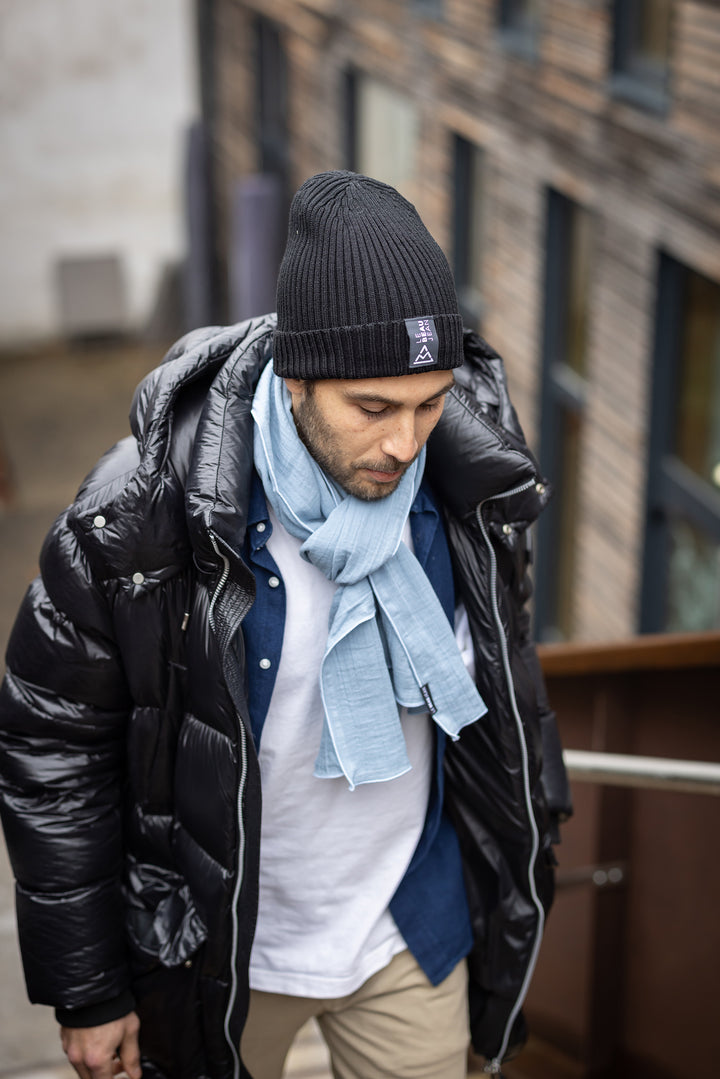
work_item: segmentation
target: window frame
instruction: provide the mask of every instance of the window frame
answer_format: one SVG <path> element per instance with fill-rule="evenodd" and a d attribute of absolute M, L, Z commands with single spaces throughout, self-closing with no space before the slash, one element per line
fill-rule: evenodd
<path fill-rule="evenodd" d="M 501 43 L 506 50 L 526 60 L 534 61 L 538 57 L 541 26 L 540 13 L 534 23 L 524 18 L 517 18 L 517 0 L 500 0 L 498 7 L 498 24 Z"/>
<path fill-rule="evenodd" d="M 653 350 L 650 434 L 648 444 L 648 469 L 646 486 L 644 550 L 640 603 L 639 633 L 666 632 L 668 605 L 667 587 L 670 546 L 669 518 L 675 513 L 720 543 L 720 490 L 715 490 L 673 454 L 676 413 L 674 407 L 680 389 L 684 319 L 689 275 L 698 272 L 663 251 L 659 251 L 655 331 Z M 666 587 L 657 587 L 660 580 Z"/>
<path fill-rule="evenodd" d="M 539 639 L 552 641 L 572 639 L 573 625 L 561 625 L 564 604 L 570 606 L 568 595 L 572 593 L 576 577 L 576 536 L 572 538 L 569 551 L 564 552 L 565 565 L 558 553 L 562 546 L 563 525 L 567 510 L 560 481 L 566 463 L 565 442 L 561 435 L 567 424 L 579 426 L 577 470 L 571 481 L 577 494 L 581 494 L 582 432 L 588 397 L 588 376 L 575 370 L 564 359 L 570 303 L 570 285 L 574 272 L 571 256 L 573 217 L 576 210 L 590 215 L 590 225 L 594 220 L 591 209 L 549 186 L 546 195 L 546 231 L 540 410 L 540 460 L 543 471 L 555 485 L 555 496 L 541 517 L 537 527 L 538 549 L 538 567 L 535 577 L 534 621 Z M 590 311 L 590 294 L 592 283 L 588 279 L 586 305 Z M 583 350 L 586 356 L 588 344 L 586 332 Z"/>
<path fill-rule="evenodd" d="M 453 239 L 453 269 L 460 312 L 464 322 L 477 331 L 481 330 L 484 312 L 482 273 L 480 287 L 476 288 L 471 281 L 473 260 L 472 240 L 477 228 L 482 235 L 484 231 L 484 178 L 486 162 L 485 152 L 481 146 L 456 132 L 452 132 L 453 188 L 452 231 Z M 476 169 L 480 171 L 480 223 L 473 220 L 477 192 L 475 186 L 478 180 Z"/>
<path fill-rule="evenodd" d="M 417 180 L 417 164 L 415 159 L 419 143 L 420 121 L 418 105 L 412 96 L 389 81 L 361 68 L 350 65 L 344 71 L 342 108 L 344 112 L 343 149 L 344 167 L 351 171 L 364 172 L 369 171 L 362 158 L 363 124 L 361 113 L 364 88 L 371 93 L 375 90 L 387 94 L 389 100 L 395 99 L 394 104 L 401 108 L 409 108 L 412 112 L 406 119 L 412 124 L 413 156 L 413 167 L 410 172 L 399 176 L 389 176 L 380 169 L 370 167 L 371 174 L 395 187 L 412 202 L 417 202 L 417 195 L 410 189 Z"/>
<path fill-rule="evenodd" d="M 280 176 L 284 204 L 289 207 L 290 195 L 290 134 L 287 122 L 289 93 L 289 68 L 282 27 L 266 16 L 258 14 L 254 16 L 253 27 L 255 50 L 255 64 L 254 68 L 255 96 L 254 138 L 258 153 L 259 172 Z"/>
<path fill-rule="evenodd" d="M 444 18 L 444 0 L 411 0 L 411 7 L 414 13 L 417 17 L 435 21 L 442 21 Z"/>
<path fill-rule="evenodd" d="M 662 76 L 653 77 L 638 70 L 638 55 L 633 46 L 633 24 L 641 14 L 641 6 L 648 0 L 614 0 L 612 12 L 613 39 L 612 50 L 612 71 L 610 85 L 613 96 L 648 111 L 663 114 L 667 112 L 670 100 L 671 42 L 670 29 L 667 61 Z M 670 19 L 672 24 L 673 14 L 671 10 Z"/>

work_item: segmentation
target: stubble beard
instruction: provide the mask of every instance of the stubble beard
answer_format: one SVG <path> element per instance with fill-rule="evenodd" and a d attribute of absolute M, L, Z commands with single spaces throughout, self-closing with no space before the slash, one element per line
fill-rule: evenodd
<path fill-rule="evenodd" d="M 380 500 L 387 497 L 395 491 L 411 462 L 402 463 L 393 458 L 386 458 L 381 462 L 368 462 L 348 463 L 344 461 L 337 445 L 337 436 L 324 417 L 315 400 L 312 385 L 308 384 L 302 402 L 294 404 L 293 415 L 299 436 L 309 453 L 328 476 L 349 494 L 368 502 Z M 362 477 L 360 473 L 364 468 L 388 473 L 402 471 L 394 482 L 376 483 Z"/>

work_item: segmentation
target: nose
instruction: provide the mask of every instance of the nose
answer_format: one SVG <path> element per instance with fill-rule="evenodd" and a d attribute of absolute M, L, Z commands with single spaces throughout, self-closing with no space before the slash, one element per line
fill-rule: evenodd
<path fill-rule="evenodd" d="M 394 458 L 402 463 L 407 463 L 413 460 L 418 451 L 419 445 L 416 435 L 414 415 L 402 416 L 394 416 L 392 427 L 384 436 L 381 443 L 382 452 L 388 456 Z"/>

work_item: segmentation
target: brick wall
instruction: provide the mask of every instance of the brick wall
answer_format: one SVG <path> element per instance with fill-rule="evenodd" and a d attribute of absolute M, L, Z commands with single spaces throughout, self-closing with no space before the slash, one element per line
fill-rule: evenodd
<path fill-rule="evenodd" d="M 217 0 L 216 147 L 221 248 L 227 221 L 227 196 L 232 180 L 258 167 L 254 130 L 252 23 L 255 13 L 273 19 L 282 30 L 289 64 L 291 167 L 293 185 L 318 170 L 344 166 L 343 75 L 350 65 L 413 97 L 420 117 L 416 202 L 430 229 L 450 255 L 452 200 L 452 133 L 459 133 L 485 149 L 484 334 L 506 358 L 515 403 L 531 443 L 538 444 L 546 192 L 549 185 L 593 211 L 596 236 L 588 349 L 589 390 L 584 430 L 575 609 L 576 636 L 588 639 L 616 637 L 636 631 L 642 554 L 649 400 L 658 249 L 663 249 L 698 271 L 720 282 L 720 9 L 716 4 L 678 0 L 674 8 L 670 104 L 665 114 L 645 111 L 613 94 L 611 67 L 611 4 L 605 0 L 545 0 L 537 58 L 528 61 L 512 52 L 498 30 L 497 4 L 491 0 L 444 0 L 441 18 L 422 17 L 422 4 L 392 0 Z"/>

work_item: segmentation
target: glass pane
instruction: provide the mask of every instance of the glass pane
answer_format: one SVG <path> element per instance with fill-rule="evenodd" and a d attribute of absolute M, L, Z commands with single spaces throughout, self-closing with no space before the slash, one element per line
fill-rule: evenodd
<path fill-rule="evenodd" d="M 478 300 L 482 287 L 483 220 L 482 210 L 483 200 L 483 150 L 459 136 L 455 136 L 454 144 L 455 194 L 456 199 L 455 216 L 455 258 L 454 269 L 458 291 L 462 293 L 475 294 Z"/>
<path fill-rule="evenodd" d="M 670 40 L 670 25 L 672 6 L 672 0 L 644 0 L 639 6 L 636 38 L 633 51 L 646 62 L 657 67 L 664 67 L 668 64 Z"/>
<path fill-rule="evenodd" d="M 555 618 L 556 636 L 567 641 L 572 635 L 572 602 L 575 580 L 575 535 L 579 512 L 580 478 L 580 442 L 582 429 L 581 416 L 573 411 L 563 409 L 561 413 L 560 472 L 556 479 L 556 489 L 558 524 L 558 544 L 554 556 L 557 560 L 557 578 L 555 602 Z"/>
<path fill-rule="evenodd" d="M 542 458 L 556 486 L 556 494 L 542 529 L 541 556 L 545 581 L 538 590 L 543 639 L 569 639 L 573 632 L 577 522 L 579 517 L 580 469 L 584 414 L 588 309 L 593 240 L 593 218 L 588 211 L 557 191 L 549 190 L 548 209 L 545 346 L 542 433 Z"/>
<path fill-rule="evenodd" d="M 482 261 L 482 200 L 483 196 L 482 181 L 482 173 L 483 167 L 481 150 L 473 146 L 471 152 L 470 162 L 469 227 L 468 275 L 467 282 L 470 288 L 479 293 L 482 285 L 481 267 Z"/>
<path fill-rule="evenodd" d="M 670 518 L 669 523 L 670 553 L 668 574 L 666 630 L 670 632 L 697 632 L 720 628 L 720 546 L 689 522 L 679 518 Z"/>
<path fill-rule="evenodd" d="M 504 0 L 501 9 L 501 18 L 503 26 L 509 29 L 518 30 L 532 34 L 537 31 L 539 24 L 539 0 Z"/>
<path fill-rule="evenodd" d="M 675 436 L 674 453 L 694 472 L 711 483 L 720 486 L 720 285 L 688 270 L 686 280 L 685 303 L 683 315 L 683 330 Z"/>
<path fill-rule="evenodd" d="M 257 138 L 260 155 L 260 167 L 262 171 L 279 175 L 285 179 L 287 170 L 288 145 L 287 126 L 287 64 L 281 36 L 277 26 L 260 16 L 255 25 L 257 53 L 256 79 L 258 108 L 257 117 Z"/>
<path fill-rule="evenodd" d="M 567 281 L 567 299 L 564 362 L 580 375 L 584 375 L 586 370 L 586 349 L 588 322 L 588 305 L 591 264 L 592 234 L 592 221 L 589 212 L 576 204 L 568 203 L 571 208 L 569 223 Z"/>
<path fill-rule="evenodd" d="M 410 99 L 379 82 L 365 77 L 359 79 L 357 93 L 357 171 L 373 177 L 394 186 L 413 203 L 418 202 L 414 179 L 418 125 L 417 110 Z"/>
<path fill-rule="evenodd" d="M 671 21 L 673 0 L 617 0 L 616 6 L 617 30 L 620 36 L 620 47 L 619 66 L 621 70 L 661 91 L 665 84 L 669 63 Z"/>

